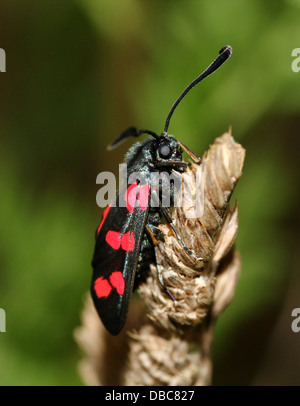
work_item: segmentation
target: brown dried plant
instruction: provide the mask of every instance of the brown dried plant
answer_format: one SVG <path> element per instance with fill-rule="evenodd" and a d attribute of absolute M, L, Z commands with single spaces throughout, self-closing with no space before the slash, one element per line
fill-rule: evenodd
<path fill-rule="evenodd" d="M 240 257 L 234 246 L 238 228 L 238 211 L 236 202 L 230 209 L 229 201 L 238 180 L 242 174 L 245 152 L 241 145 L 235 142 L 232 136 L 229 132 L 216 139 L 214 143 L 203 156 L 201 165 L 192 164 L 185 178 L 183 194 L 197 196 L 195 188 L 201 188 L 201 202 L 203 210 L 197 218 L 190 218 L 191 210 L 195 210 L 197 199 L 184 201 L 184 207 L 176 207 L 169 213 L 186 246 L 195 253 L 200 260 L 195 261 L 183 250 L 169 225 L 163 223 L 160 227 L 162 237 L 155 248 L 156 254 L 157 266 L 152 265 L 146 281 L 139 287 L 138 292 L 144 305 L 133 299 L 125 328 L 118 337 L 111 337 L 102 325 L 88 297 L 82 316 L 82 326 L 75 331 L 76 340 L 85 354 L 79 365 L 79 369 L 84 382 L 89 385 L 132 385 L 155 386 L 160 385 L 189 386 L 210 385 L 212 374 L 211 348 L 216 320 L 233 298 L 241 267 Z M 166 292 L 158 281 L 157 270 L 159 266 L 164 283 L 170 294 Z"/>

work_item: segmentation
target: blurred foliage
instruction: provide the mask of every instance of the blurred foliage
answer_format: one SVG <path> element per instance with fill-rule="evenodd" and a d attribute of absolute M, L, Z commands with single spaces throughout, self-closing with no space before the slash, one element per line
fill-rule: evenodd
<path fill-rule="evenodd" d="M 244 174 L 234 195 L 239 201 L 240 227 L 237 245 L 242 255 L 243 264 L 242 275 L 234 301 L 218 322 L 214 347 L 216 383 L 250 384 L 259 365 L 261 352 L 274 324 L 291 278 L 297 239 L 298 136 L 300 119 L 300 75 L 291 70 L 291 51 L 300 45 L 299 0 L 261 1 L 155 0 L 49 0 L 25 2 L 18 0 L 2 0 L 0 6 L 0 45 L 7 53 L 7 72 L 0 75 L 0 172 L 2 193 L 0 211 L 1 230 L 0 237 L 0 307 L 6 310 L 7 333 L 0 333 L 0 385 L 76 385 L 82 383 L 76 371 L 79 354 L 73 339 L 73 330 L 77 326 L 84 296 L 89 288 L 95 229 L 102 213 L 95 203 L 97 173 L 104 170 L 117 171 L 129 143 L 110 154 L 104 148 L 118 133 L 132 125 L 161 132 L 168 111 L 179 94 L 215 57 L 222 46 L 230 44 L 234 51 L 232 58 L 213 76 L 194 89 L 177 109 L 170 126 L 170 132 L 200 155 L 215 138 L 232 126 L 234 136 L 247 150 Z M 240 349 L 241 359 L 229 365 L 235 351 L 233 341 Z M 243 341 L 238 341 L 240 328 L 244 330 Z M 288 319 L 286 335 L 291 331 Z"/>

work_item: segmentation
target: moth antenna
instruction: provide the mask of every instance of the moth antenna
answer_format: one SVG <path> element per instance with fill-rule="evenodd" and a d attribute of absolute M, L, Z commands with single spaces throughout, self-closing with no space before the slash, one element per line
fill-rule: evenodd
<path fill-rule="evenodd" d="M 171 108 L 166 120 L 164 130 L 164 134 L 168 133 L 169 123 L 171 118 L 176 108 L 181 101 L 190 90 L 197 84 L 216 71 L 220 67 L 221 67 L 226 60 L 231 56 L 233 51 L 230 45 L 224 47 L 219 51 L 219 55 L 199 76 L 188 85 L 175 102 Z"/>
<path fill-rule="evenodd" d="M 146 130 L 146 129 L 139 130 L 135 127 L 130 127 L 122 133 L 121 134 L 121 135 L 116 138 L 117 139 L 107 146 L 107 150 L 112 150 L 115 148 L 125 140 L 130 137 L 137 137 L 144 133 L 146 133 L 152 136 L 157 139 L 160 137 L 154 132 L 150 130 Z"/>

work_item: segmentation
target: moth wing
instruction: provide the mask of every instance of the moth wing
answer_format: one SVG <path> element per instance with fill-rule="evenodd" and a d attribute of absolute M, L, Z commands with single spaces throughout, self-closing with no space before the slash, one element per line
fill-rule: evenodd
<path fill-rule="evenodd" d="M 95 249 L 92 262 L 93 270 L 93 274 L 91 286 L 91 294 L 97 311 L 104 325 L 111 334 L 115 335 L 119 333 L 125 324 L 136 272 L 141 243 L 148 214 L 150 201 L 150 184 L 146 183 L 141 185 L 136 182 L 121 190 L 116 200 L 115 204 L 108 206 L 103 214 L 103 219 L 97 231 Z"/>

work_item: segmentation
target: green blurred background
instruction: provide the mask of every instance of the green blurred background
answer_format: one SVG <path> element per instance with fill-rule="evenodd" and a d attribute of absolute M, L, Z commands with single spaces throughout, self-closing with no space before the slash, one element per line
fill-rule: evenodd
<path fill-rule="evenodd" d="M 222 46 L 230 44 L 234 51 L 232 58 L 213 76 L 194 89 L 179 107 L 171 121 L 170 132 L 199 154 L 231 125 L 234 136 L 247 150 L 244 172 L 233 196 L 239 200 L 240 227 L 237 243 L 243 262 L 242 274 L 234 300 L 218 321 L 214 345 L 214 385 L 300 385 L 300 335 L 291 331 L 291 310 L 300 306 L 299 283 L 299 171 L 300 74 L 292 71 L 292 50 L 300 46 L 300 1 L 174 0 L 37 0 L 26 2 L 19 0 L 0 0 L 0 47 L 6 51 L 8 72 L 0 74 L 0 166 L 1 188 L 0 221 L 0 307 L 6 311 L 6 333 L 0 333 L 0 385 L 82 385 L 77 369 L 80 353 L 73 339 L 73 330 L 79 324 L 84 295 L 89 288 L 95 229 L 103 212 L 96 204 L 96 176 L 101 171 L 117 171 L 130 142 L 109 154 L 104 147 L 131 124 L 161 132 L 169 108 L 179 94 L 216 56 Z"/>

